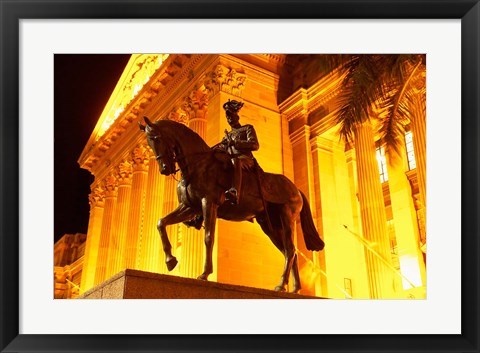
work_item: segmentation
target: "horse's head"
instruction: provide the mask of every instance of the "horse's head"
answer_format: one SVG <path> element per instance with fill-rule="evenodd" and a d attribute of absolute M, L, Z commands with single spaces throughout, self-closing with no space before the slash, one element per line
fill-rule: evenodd
<path fill-rule="evenodd" d="M 153 152 L 159 166 L 160 172 L 163 175 L 170 175 L 175 173 L 175 163 L 176 165 L 173 141 L 169 136 L 162 135 L 159 130 L 158 126 L 150 121 L 146 116 L 144 118 L 146 124 L 145 126 L 139 123 L 139 127 L 141 131 L 145 132 L 147 141 Z"/>

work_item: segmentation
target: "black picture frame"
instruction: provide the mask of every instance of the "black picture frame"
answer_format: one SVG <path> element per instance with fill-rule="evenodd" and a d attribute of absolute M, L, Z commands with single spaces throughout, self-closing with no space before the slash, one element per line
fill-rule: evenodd
<path fill-rule="evenodd" d="M 478 0 L 270 0 L 247 1 L 207 0 L 196 1 L 190 0 L 163 1 L 159 0 L 115 0 L 109 1 L 61 0 L 0 0 L 1 30 L 0 55 L 1 74 L 0 115 L 0 228 L 0 253 L 0 351 L 5 352 L 218 352 L 454 352 L 479 352 L 479 249 L 478 212 L 480 134 L 479 129 L 479 103 L 480 5 Z M 345 19 L 362 18 L 461 19 L 462 93 L 461 103 L 462 155 L 461 164 L 462 220 L 462 279 L 462 334 L 456 335 L 184 335 L 19 335 L 19 106 L 19 21 L 24 18 L 35 19 L 84 19 L 173 18 L 296 18 L 300 19 L 315 18 Z M 286 323 L 295 318 L 285 313 Z"/>

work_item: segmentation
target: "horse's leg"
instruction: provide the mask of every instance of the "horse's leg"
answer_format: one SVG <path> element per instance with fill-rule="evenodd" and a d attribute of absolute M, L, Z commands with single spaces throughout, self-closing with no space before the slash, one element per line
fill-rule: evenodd
<path fill-rule="evenodd" d="M 160 234 L 162 242 L 164 252 L 166 256 L 166 265 L 168 270 L 171 271 L 175 268 L 178 262 L 176 258 L 172 255 L 171 250 L 171 244 L 168 238 L 166 230 L 166 226 L 179 223 L 188 220 L 193 217 L 195 213 L 192 208 L 188 207 L 181 203 L 176 209 L 166 216 L 158 221 L 157 228 Z"/>
<path fill-rule="evenodd" d="M 300 274 L 299 276 L 298 261 L 297 254 L 295 254 L 292 266 L 293 287 L 292 293 L 298 293 L 301 289 Z"/>
<path fill-rule="evenodd" d="M 205 198 L 202 201 L 203 214 L 204 218 L 205 236 L 206 255 L 205 257 L 204 272 L 197 279 L 204 280 L 208 280 L 208 276 L 213 272 L 213 268 L 212 255 L 214 242 L 216 221 L 217 217 L 217 213 L 218 205 L 212 201 Z"/>
<path fill-rule="evenodd" d="M 266 215 L 257 215 L 257 221 L 261 227 L 265 234 L 267 234 L 272 242 L 282 254 L 284 254 L 286 262 L 285 266 L 288 267 L 288 274 L 290 271 L 290 269 L 293 265 L 294 287 L 294 293 L 299 283 L 298 266 L 296 260 L 296 256 L 294 256 L 293 260 L 288 260 L 291 250 L 287 252 L 285 245 L 289 243 L 285 241 L 286 235 L 284 235 L 286 229 L 271 229 L 266 219 Z M 285 291 L 288 283 L 289 275 L 285 275 L 286 268 L 285 268 L 279 284 L 275 288 L 276 291 Z M 294 247 L 293 252 L 294 254 Z M 291 240 L 291 234 L 290 237 Z"/>
<path fill-rule="evenodd" d="M 282 241 L 284 250 L 285 262 L 284 270 L 279 284 L 275 289 L 277 291 L 286 291 L 286 286 L 288 283 L 290 274 L 295 257 L 295 249 L 292 236 L 293 222 L 290 221 L 291 218 L 288 213 L 284 208 L 282 211 L 280 218 L 282 227 L 281 226 L 280 234 Z"/>

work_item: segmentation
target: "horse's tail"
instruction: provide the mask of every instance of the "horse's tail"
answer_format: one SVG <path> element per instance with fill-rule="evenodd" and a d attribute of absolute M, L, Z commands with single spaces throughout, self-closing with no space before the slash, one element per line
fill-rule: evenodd
<path fill-rule="evenodd" d="M 300 215 L 301 226 L 306 246 L 308 250 L 315 251 L 319 251 L 323 249 L 325 245 L 323 240 L 320 237 L 315 226 L 308 201 L 303 193 L 299 190 L 302 197 L 303 202 L 303 206 Z"/>

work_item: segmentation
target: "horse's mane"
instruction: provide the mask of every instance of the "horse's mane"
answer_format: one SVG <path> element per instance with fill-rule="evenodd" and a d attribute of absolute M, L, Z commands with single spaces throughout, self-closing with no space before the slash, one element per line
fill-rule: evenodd
<path fill-rule="evenodd" d="M 159 120 L 154 123 L 158 128 L 161 132 L 163 129 L 167 129 L 171 132 L 175 134 L 176 139 L 186 141 L 190 141 L 191 144 L 194 144 L 206 150 L 210 150 L 210 148 L 203 139 L 203 138 L 194 131 L 185 125 L 172 120 Z"/>

